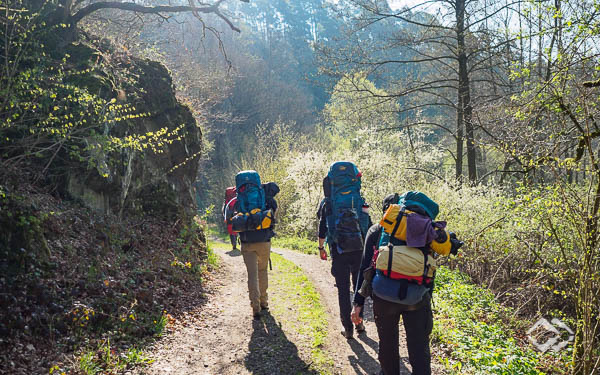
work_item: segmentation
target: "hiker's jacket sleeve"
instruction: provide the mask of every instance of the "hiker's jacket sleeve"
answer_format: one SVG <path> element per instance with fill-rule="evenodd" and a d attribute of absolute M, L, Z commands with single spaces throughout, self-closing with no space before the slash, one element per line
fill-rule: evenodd
<path fill-rule="evenodd" d="M 278 207 L 278 205 L 275 199 L 271 197 L 269 198 L 267 198 L 265 204 L 267 209 L 272 209 L 274 213 L 275 213 Z"/>
<path fill-rule="evenodd" d="M 322 214 L 319 219 L 319 223 L 318 238 L 326 238 L 327 232 L 327 227 L 326 216 L 328 215 Z"/>
<path fill-rule="evenodd" d="M 354 297 L 353 302 L 359 306 L 363 306 L 365 298 L 357 291 L 362 287 L 363 277 L 363 273 L 366 268 L 368 268 L 371 263 L 375 249 L 378 247 L 382 229 L 382 227 L 378 224 L 371 226 L 368 231 L 365 239 L 365 243 L 363 253 L 361 264 L 356 284 L 356 288 L 354 292 Z"/>

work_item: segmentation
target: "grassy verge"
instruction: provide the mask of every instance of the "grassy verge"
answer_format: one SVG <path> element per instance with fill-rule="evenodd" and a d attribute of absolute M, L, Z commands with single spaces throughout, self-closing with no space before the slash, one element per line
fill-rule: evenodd
<path fill-rule="evenodd" d="M 288 236 L 282 236 L 278 234 L 278 235 L 271 239 L 273 247 L 278 247 L 298 251 L 307 254 L 318 254 L 317 246 L 318 246 L 316 241 L 298 237 Z M 212 224 L 206 227 L 209 237 L 217 238 L 226 243 L 229 243 L 229 237 L 227 233 L 222 231 L 214 224 Z"/>
<path fill-rule="evenodd" d="M 282 324 L 294 330 L 302 340 L 302 344 L 311 347 L 312 367 L 320 373 L 325 374 L 331 373 L 332 360 L 322 348 L 327 338 L 328 321 L 326 313 L 320 300 L 320 295 L 312 284 L 299 267 L 277 254 L 271 253 L 274 272 L 270 272 L 270 285 L 272 306 L 270 311 Z"/>
<path fill-rule="evenodd" d="M 568 351 L 557 354 L 542 354 L 526 344 L 520 343 L 514 338 L 528 328 L 514 329 L 525 322 L 511 322 L 512 312 L 498 304 L 490 292 L 471 283 L 467 275 L 441 266 L 436 277 L 436 289 L 434 293 L 434 310 L 435 322 L 431 341 L 445 354 L 441 361 L 451 374 L 507 374 L 534 375 L 552 373 L 562 373 L 566 371 Z"/>
<path fill-rule="evenodd" d="M 309 254 L 316 254 L 319 252 L 317 250 L 318 244 L 316 241 L 303 238 L 295 237 L 283 237 L 277 236 L 272 239 L 272 243 L 274 247 L 279 247 L 293 250 L 298 251 L 302 253 Z"/>
<path fill-rule="evenodd" d="M 209 224 L 205 227 L 206 233 L 208 238 L 217 238 L 226 243 L 229 243 L 229 235 L 225 232 L 222 231 L 220 227 L 219 227 L 215 224 Z"/>

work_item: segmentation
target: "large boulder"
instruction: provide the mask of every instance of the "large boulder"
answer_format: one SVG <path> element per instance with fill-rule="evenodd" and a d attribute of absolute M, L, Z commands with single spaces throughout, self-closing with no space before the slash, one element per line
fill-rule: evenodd
<path fill-rule="evenodd" d="M 90 157 L 93 162 L 79 163 L 75 160 L 70 160 L 65 184 L 68 194 L 89 206 L 105 213 L 152 213 L 172 217 L 183 212 L 193 213 L 195 208 L 195 197 L 193 185 L 196 178 L 201 148 L 201 131 L 190 109 L 176 98 L 171 76 L 166 67 L 159 62 L 136 58 L 126 53 L 118 53 L 104 40 L 95 44 L 79 42 L 68 45 L 70 63 L 80 69 L 90 65 L 98 66 L 98 59 L 111 59 L 110 68 L 121 68 L 123 72 L 107 72 L 106 67 L 101 70 L 95 69 L 78 77 L 76 84 L 86 88 L 92 93 L 108 98 L 115 98 L 119 103 L 133 105 L 135 114 L 142 114 L 142 117 L 123 120 L 111 126 L 99 123 L 97 132 L 119 137 L 165 133 L 169 134 L 179 129 L 175 135 L 167 136 L 172 142 L 164 142 L 154 150 L 150 147 L 139 150 L 132 148 L 108 151 L 99 146 L 91 152 Z M 124 79 L 116 86 L 111 73 Z M 86 142 L 91 145 L 96 141 L 90 137 Z"/>

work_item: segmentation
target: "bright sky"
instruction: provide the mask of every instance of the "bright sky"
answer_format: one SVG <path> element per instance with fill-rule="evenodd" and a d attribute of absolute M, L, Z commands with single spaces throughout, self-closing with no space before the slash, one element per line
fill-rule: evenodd
<path fill-rule="evenodd" d="M 413 6 L 423 1 L 419 0 L 388 0 L 388 5 L 389 3 L 390 8 L 394 10 L 402 8 L 404 6 Z"/>

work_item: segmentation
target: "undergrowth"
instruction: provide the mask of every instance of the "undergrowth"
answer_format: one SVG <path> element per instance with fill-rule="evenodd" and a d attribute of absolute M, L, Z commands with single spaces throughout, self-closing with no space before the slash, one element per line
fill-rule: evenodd
<path fill-rule="evenodd" d="M 3 186 L 0 201 L 0 220 L 3 224 L 0 245 L 0 288 L 4 291 L 0 296 L 0 373 L 22 374 L 45 373 L 81 373 L 90 374 L 111 373 L 149 362 L 143 351 L 146 345 L 164 333 L 170 321 L 202 301 L 202 272 L 213 265 L 215 255 L 205 251 L 203 235 L 195 224 L 174 223 L 147 216 L 142 219 L 121 220 L 86 209 L 73 202 L 59 201 L 49 195 L 32 193 Z"/>
<path fill-rule="evenodd" d="M 506 374 L 533 375 L 567 373 L 564 364 L 568 362 L 569 350 L 553 355 L 540 353 L 524 342 L 524 332 L 528 329 L 527 322 L 515 320 L 510 309 L 502 307 L 488 290 L 474 285 L 466 274 L 440 266 L 436 278 L 436 288 L 434 292 L 434 328 L 432 334 L 432 342 L 445 354 L 441 362 L 451 374 Z M 558 360 L 562 358 L 560 367 L 553 364 Z"/>
<path fill-rule="evenodd" d="M 279 247 L 293 250 L 298 251 L 302 253 L 309 254 L 318 254 L 317 248 L 318 246 L 317 242 L 309 239 L 297 237 L 283 237 L 277 236 L 272 239 L 272 243 L 274 247 Z"/>

